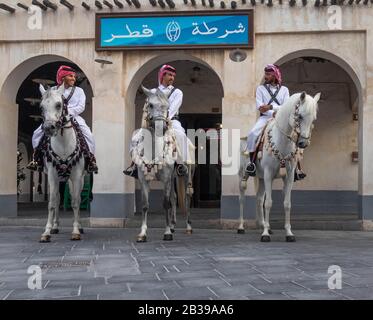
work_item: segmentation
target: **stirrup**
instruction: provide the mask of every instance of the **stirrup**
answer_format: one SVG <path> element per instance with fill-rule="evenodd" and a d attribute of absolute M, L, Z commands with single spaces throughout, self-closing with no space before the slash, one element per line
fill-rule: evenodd
<path fill-rule="evenodd" d="M 256 167 L 255 163 L 251 162 L 246 166 L 245 171 L 245 175 L 252 176 L 256 176 Z"/>
<path fill-rule="evenodd" d="M 294 175 L 294 182 L 301 180 L 302 180 L 307 176 L 303 171 L 299 170 L 295 170 Z"/>
<path fill-rule="evenodd" d="M 176 172 L 178 176 L 183 176 L 187 174 L 188 174 L 188 167 L 184 164 L 178 164 L 176 167 Z"/>
<path fill-rule="evenodd" d="M 125 170 L 123 172 L 124 174 L 129 176 L 131 177 L 135 177 L 133 178 L 138 179 L 138 173 L 137 166 L 135 165 L 131 166 L 130 166 Z"/>
<path fill-rule="evenodd" d="M 33 171 L 37 171 L 38 169 L 38 163 L 36 161 L 32 160 L 26 167 L 28 169 Z"/>
<path fill-rule="evenodd" d="M 87 172 L 89 173 L 93 173 L 98 174 L 98 169 L 97 164 L 93 162 L 93 163 L 88 164 L 87 168 Z"/>

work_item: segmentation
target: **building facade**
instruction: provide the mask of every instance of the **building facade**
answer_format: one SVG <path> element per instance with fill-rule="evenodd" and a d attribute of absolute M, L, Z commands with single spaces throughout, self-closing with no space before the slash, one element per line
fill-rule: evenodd
<path fill-rule="evenodd" d="M 281 66 L 285 83 L 292 94 L 304 90 L 313 95 L 320 91 L 322 95 L 311 145 L 305 152 L 304 167 L 308 175 L 306 179 L 293 185 L 293 212 L 312 214 L 356 214 L 364 229 L 373 229 L 373 149 L 370 144 L 373 139 L 373 60 L 373 9 L 371 3 L 365 2 L 333 6 L 315 6 L 315 2 L 257 2 L 254 7 L 251 2 L 237 2 L 236 10 L 254 10 L 254 48 L 243 50 L 247 58 L 239 63 L 230 59 L 231 49 L 173 49 L 95 51 L 95 13 L 132 12 L 168 12 L 189 11 L 197 13 L 214 10 L 220 12 L 231 8 L 231 1 L 225 1 L 226 8 L 222 9 L 218 0 L 213 7 L 205 6 L 198 0 L 194 6 L 190 1 L 174 0 L 175 8 L 154 6 L 148 1 L 139 1 L 141 8 L 123 1 L 123 8 L 105 6 L 101 9 L 95 6 L 95 1 L 85 1 L 91 9 L 83 8 L 81 0 L 68 0 L 74 6 L 73 11 L 56 1 L 57 10 L 49 8 L 41 11 L 42 28 L 29 28 L 33 15 L 8 0 L 2 2 L 17 10 L 13 13 L 0 9 L 0 143 L 1 147 L 0 168 L 0 217 L 17 217 L 17 147 L 21 141 L 23 150 L 31 148 L 19 139 L 23 122 L 19 121 L 22 110 L 19 101 L 20 88 L 30 74 L 46 65 L 63 62 L 76 65 L 86 77 L 85 85 L 89 88 L 87 113 L 96 141 L 97 159 L 100 171 L 95 180 L 90 215 L 91 226 L 124 226 L 126 220 L 133 215 L 139 202 L 135 200 L 137 186 L 134 179 L 122 175 L 122 171 L 130 162 L 128 147 L 132 132 L 139 124 L 139 111 L 143 106 L 139 85 L 156 86 L 156 71 L 162 64 L 173 63 L 178 69 L 176 83 L 184 92 L 184 103 L 181 111 L 182 115 L 192 114 L 219 115 L 223 129 L 239 129 L 242 137 L 253 126 L 258 115 L 255 107 L 255 89 L 263 79 L 263 67 L 270 62 Z M 236 175 L 222 174 L 219 187 L 220 219 L 227 224 L 238 218 L 238 179 Z M 245 212 L 246 218 L 251 225 L 255 218 L 255 187 L 249 182 Z M 96 59 L 109 60 L 112 64 L 97 64 Z M 156 189 L 152 194 L 156 202 L 158 194 Z M 275 189 L 280 189 L 282 184 L 275 182 Z M 32 0 L 22 0 L 29 7 Z M 340 18 L 341 25 L 334 24 Z"/>

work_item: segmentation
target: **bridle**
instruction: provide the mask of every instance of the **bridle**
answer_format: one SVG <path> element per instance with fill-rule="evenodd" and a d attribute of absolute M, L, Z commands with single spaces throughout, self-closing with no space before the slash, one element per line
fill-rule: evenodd
<path fill-rule="evenodd" d="M 69 116 L 68 111 L 68 105 L 67 100 L 62 94 L 61 99 L 62 97 L 62 103 L 63 107 L 62 112 L 59 119 L 58 120 L 55 124 L 57 131 L 61 130 L 61 135 L 63 136 L 64 129 L 68 129 L 73 128 L 73 126 L 71 120 L 71 116 Z M 43 116 L 42 114 L 43 120 L 43 125 L 45 121 L 45 119 L 44 114 Z M 66 125 L 69 124 L 70 122 L 70 125 Z"/>
<path fill-rule="evenodd" d="M 167 112 L 167 116 L 158 116 L 154 117 L 150 115 L 149 111 L 149 107 L 150 103 L 148 102 L 147 101 L 144 107 L 144 111 L 146 112 L 145 122 L 146 121 L 148 129 L 150 126 L 151 128 L 151 123 L 155 123 L 157 121 L 161 121 L 165 123 L 168 128 L 170 121 L 168 115 L 168 110 Z"/>
<path fill-rule="evenodd" d="M 294 118 L 294 122 L 295 124 L 293 128 L 292 126 L 292 131 L 289 136 L 279 125 L 275 117 L 275 124 L 279 131 L 295 144 L 297 144 L 300 138 L 301 138 L 308 141 L 309 142 L 311 138 L 311 134 L 307 137 L 303 136 L 301 133 L 300 127 L 302 119 L 300 114 L 299 113 L 299 109 L 301 104 L 300 100 L 295 107 Z"/>

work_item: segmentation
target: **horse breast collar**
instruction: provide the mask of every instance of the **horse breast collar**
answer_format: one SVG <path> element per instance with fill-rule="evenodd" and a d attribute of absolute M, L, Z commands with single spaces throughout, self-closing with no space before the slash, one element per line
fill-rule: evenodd
<path fill-rule="evenodd" d="M 72 169 L 86 153 L 88 147 L 85 142 L 82 132 L 78 124 L 75 119 L 71 119 L 72 123 L 72 127 L 73 127 L 76 133 L 77 143 L 74 151 L 64 160 L 55 153 L 52 148 L 50 138 L 47 138 L 45 145 L 45 149 L 44 154 L 46 158 L 46 161 L 52 163 L 52 166 L 56 168 L 59 177 L 61 181 L 65 181 L 69 178 Z"/>

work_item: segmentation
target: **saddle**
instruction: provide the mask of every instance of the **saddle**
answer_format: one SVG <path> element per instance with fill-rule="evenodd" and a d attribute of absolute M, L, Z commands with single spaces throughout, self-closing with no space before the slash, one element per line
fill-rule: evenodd
<path fill-rule="evenodd" d="M 260 160 L 262 156 L 263 147 L 265 142 L 265 137 L 266 137 L 265 133 L 267 128 L 269 124 L 273 120 L 269 120 L 263 128 L 256 142 L 255 153 L 254 151 L 253 159 L 254 163 L 256 159 Z M 247 150 L 247 146 L 246 148 L 243 152 L 243 156 L 244 154 L 247 158 L 249 156 L 249 152 Z M 244 137 L 243 136 L 242 140 L 246 140 L 248 138 Z"/>

